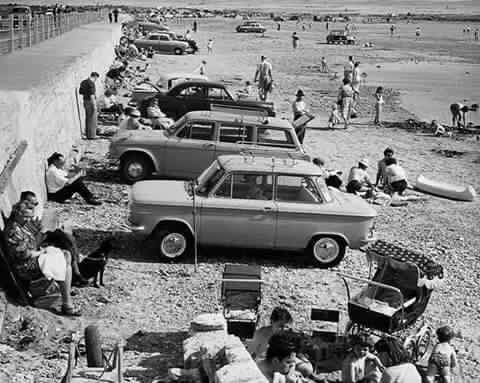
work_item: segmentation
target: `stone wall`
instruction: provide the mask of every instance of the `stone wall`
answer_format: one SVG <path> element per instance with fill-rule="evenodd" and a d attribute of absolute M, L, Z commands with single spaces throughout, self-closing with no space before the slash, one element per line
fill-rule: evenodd
<path fill-rule="evenodd" d="M 27 141 L 27 148 L 11 175 L 10 183 L 4 190 L 0 190 L 0 210 L 8 212 L 10 204 L 15 201 L 22 190 L 30 189 L 38 194 L 41 200 L 45 200 L 46 192 L 44 179 L 45 159 L 55 151 L 67 154 L 71 151 L 73 144 L 81 138 L 81 131 L 84 127 L 82 99 L 77 105 L 76 91 L 80 82 L 93 71 L 104 74 L 113 60 L 113 47 L 120 37 L 120 26 L 94 22 L 60 36 L 14 54 L 0 57 L 0 146 L 0 174 L 22 140 Z M 97 95 L 101 94 L 102 77 L 98 82 Z"/>

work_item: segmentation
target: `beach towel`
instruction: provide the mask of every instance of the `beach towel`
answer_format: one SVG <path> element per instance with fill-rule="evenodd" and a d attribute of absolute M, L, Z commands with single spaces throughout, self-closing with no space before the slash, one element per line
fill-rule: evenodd
<path fill-rule="evenodd" d="M 56 281 L 65 281 L 66 275 L 67 266 L 65 258 L 63 251 L 57 248 L 52 246 L 47 246 L 49 247 L 42 248 L 39 252 L 38 260 L 39 266 L 44 276 L 48 279 L 52 279 Z"/>

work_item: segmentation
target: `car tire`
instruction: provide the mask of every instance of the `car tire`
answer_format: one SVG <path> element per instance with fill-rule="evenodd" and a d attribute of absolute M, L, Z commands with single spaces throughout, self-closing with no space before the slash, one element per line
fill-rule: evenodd
<path fill-rule="evenodd" d="M 125 158 L 122 158 L 120 166 L 120 170 L 122 178 L 128 183 L 132 184 L 136 182 L 150 177 L 153 171 L 153 166 L 151 160 L 144 154 L 133 153 L 135 154 L 127 154 Z"/>
<path fill-rule="evenodd" d="M 332 236 L 315 236 L 311 241 L 307 249 L 307 255 L 312 257 L 312 259 L 319 268 L 329 268 L 337 265 L 341 262 L 345 255 L 346 249 L 346 245 L 344 240 L 338 237 Z"/>
<path fill-rule="evenodd" d="M 183 54 L 183 50 L 180 48 L 175 48 L 174 50 L 174 54 L 177 55 L 181 55 Z"/>
<path fill-rule="evenodd" d="M 171 225 L 165 225 L 157 229 L 155 233 L 154 240 L 158 247 L 160 257 L 164 260 L 176 261 L 187 257 L 193 253 L 194 242 L 191 233 L 186 229 L 178 225 L 173 224 Z"/>

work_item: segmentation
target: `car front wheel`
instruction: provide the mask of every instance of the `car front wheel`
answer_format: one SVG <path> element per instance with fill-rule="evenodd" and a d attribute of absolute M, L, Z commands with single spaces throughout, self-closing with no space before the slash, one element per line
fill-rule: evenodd
<path fill-rule="evenodd" d="M 308 255 L 313 257 L 313 259 L 317 265 L 321 268 L 327 268 L 332 267 L 337 265 L 341 262 L 344 257 L 346 249 L 346 246 L 343 240 L 335 237 L 329 236 L 319 236 L 314 238 L 313 238 L 310 244 L 307 249 Z"/>
<path fill-rule="evenodd" d="M 181 55 L 183 54 L 183 50 L 180 48 L 175 48 L 174 50 L 174 54 L 177 55 Z"/>
<path fill-rule="evenodd" d="M 192 253 L 193 249 L 193 241 L 190 234 L 186 230 L 179 227 L 173 227 L 171 228 L 163 227 L 156 232 L 156 243 L 158 243 L 159 252 L 161 257 L 166 260 L 178 260 Z"/>
<path fill-rule="evenodd" d="M 153 167 L 150 159 L 146 155 L 138 154 L 130 154 L 125 157 L 121 162 L 120 169 L 122 178 L 128 183 L 132 184 L 136 182 L 144 179 L 150 177 L 153 171 Z"/>

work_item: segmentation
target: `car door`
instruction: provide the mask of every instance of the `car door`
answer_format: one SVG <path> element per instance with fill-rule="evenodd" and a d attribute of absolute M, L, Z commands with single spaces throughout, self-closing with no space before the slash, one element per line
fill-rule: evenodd
<path fill-rule="evenodd" d="M 216 156 L 231 154 L 238 154 L 245 150 L 248 146 L 248 143 L 252 141 L 253 137 L 253 127 L 240 123 L 225 123 L 221 122 L 217 124 L 218 126 L 218 135 L 216 147 Z"/>
<path fill-rule="evenodd" d="M 200 121 L 188 120 L 185 124 L 183 128 L 178 131 L 175 136 L 170 138 L 167 142 L 165 157 L 165 170 L 166 175 L 174 178 L 191 179 L 196 177 L 214 161 L 215 157 L 214 122 L 208 121 Z"/>
<path fill-rule="evenodd" d="M 311 239 L 312 234 L 323 228 L 325 232 L 329 232 L 329 225 L 334 224 L 335 217 L 327 214 L 323 217 L 321 213 L 323 203 L 322 198 L 317 189 L 312 183 L 312 179 L 301 175 L 282 175 L 280 174 L 276 176 L 275 194 L 275 200 L 278 209 L 277 218 L 277 227 L 275 244 L 275 248 L 296 250 L 305 248 Z"/>
<path fill-rule="evenodd" d="M 273 195 L 273 175 L 264 175 L 256 173 L 240 172 L 228 174 L 211 193 L 208 198 L 202 199 L 200 215 L 200 242 L 204 244 L 256 248 L 272 248 L 274 244 L 277 208 L 275 203 L 272 199 Z"/>

